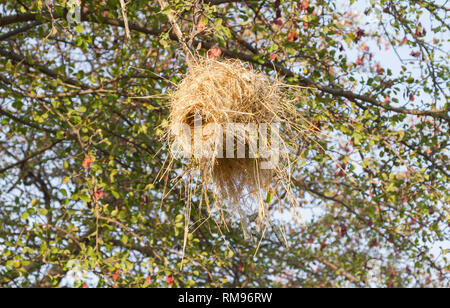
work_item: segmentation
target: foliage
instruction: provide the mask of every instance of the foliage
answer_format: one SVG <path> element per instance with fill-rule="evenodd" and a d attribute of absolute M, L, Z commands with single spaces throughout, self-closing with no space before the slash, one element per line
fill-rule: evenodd
<path fill-rule="evenodd" d="M 70 270 L 79 270 L 99 278 L 98 287 L 147 287 L 170 286 L 248 287 L 423 286 L 449 286 L 448 259 L 436 244 L 449 241 L 449 153 L 448 8 L 429 1 L 310 1 L 304 0 L 250 1 L 213 0 L 197 1 L 174 0 L 162 11 L 156 1 L 131 1 L 122 9 L 120 0 L 82 1 L 81 23 L 67 23 L 67 1 L 24 0 L 18 1 L 4 0 L 0 7 L 0 286 L 57 287 Z M 185 55 L 167 17 L 173 11 L 189 43 L 203 55 L 241 59 L 270 76 L 278 74 L 291 84 L 306 87 L 310 97 L 296 107 L 315 128 L 310 143 L 300 142 L 294 192 L 307 222 L 296 224 L 287 204 L 270 204 L 272 221 L 263 235 L 255 228 L 253 239 L 244 239 L 239 225 L 232 217 L 226 226 L 202 208 L 192 206 L 185 250 L 183 254 L 186 201 L 171 181 L 177 174 L 168 174 L 163 181 L 156 181 L 167 156 L 167 149 L 161 141 L 168 114 L 165 95 L 187 69 Z M 371 284 L 370 260 L 379 259 L 378 278 Z M 95 286 L 77 279 L 74 286 Z M 355 5 L 363 16 L 351 12 Z"/>

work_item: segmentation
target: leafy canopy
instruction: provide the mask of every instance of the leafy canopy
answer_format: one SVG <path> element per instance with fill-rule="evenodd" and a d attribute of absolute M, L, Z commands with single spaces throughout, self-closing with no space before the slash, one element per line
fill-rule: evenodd
<path fill-rule="evenodd" d="M 449 267 L 445 249 L 450 233 L 449 190 L 448 15 L 449 8 L 436 1 L 328 1 L 298 0 L 256 1 L 206 0 L 202 1 L 172 0 L 162 11 L 158 1 L 129 1 L 124 7 L 120 0 L 81 1 L 80 24 L 66 19 L 74 1 L 4 0 L 0 7 L 0 286 L 61 286 L 65 280 L 78 286 L 150 287 L 165 286 L 257 287 L 412 286 L 449 286 Z M 174 17 L 188 43 L 205 56 L 241 59 L 270 76 L 279 75 L 289 84 L 306 87 L 309 98 L 296 107 L 315 129 L 308 142 L 299 142 L 294 191 L 305 223 L 296 223 L 287 205 L 271 204 L 271 224 L 263 235 L 254 228 L 254 238 L 245 240 L 238 222 L 231 217 L 227 225 L 208 216 L 205 208 L 192 207 L 184 256 L 183 251 L 187 201 L 171 181 L 177 174 L 170 174 L 162 181 L 156 181 L 169 151 L 161 141 L 168 113 L 165 95 L 187 70 L 185 54 L 168 16 Z M 88 276 L 63 280 L 70 273 L 81 272 Z"/>

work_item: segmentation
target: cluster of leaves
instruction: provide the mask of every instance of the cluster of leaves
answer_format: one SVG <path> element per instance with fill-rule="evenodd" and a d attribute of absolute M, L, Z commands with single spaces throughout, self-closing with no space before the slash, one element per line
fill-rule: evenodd
<path fill-rule="evenodd" d="M 69 25 L 67 1 L 26 0 L 16 1 L 4 0 L 0 9 L 0 286 L 60 286 L 63 278 L 76 271 L 97 277 L 99 287 L 150 287 L 165 286 L 258 287 L 281 286 L 298 287 L 369 286 L 370 260 L 378 259 L 376 286 L 449 286 L 449 268 L 445 250 L 436 249 L 436 243 L 449 240 L 449 147 L 448 58 L 445 39 L 448 8 L 426 1 L 288 1 L 174 0 L 162 11 L 157 1 L 130 1 L 124 9 L 119 0 L 81 1 L 81 23 Z M 204 208 L 192 207 L 186 223 L 186 201 L 172 180 L 177 174 L 168 174 L 159 182 L 168 150 L 161 141 L 168 114 L 165 95 L 187 69 L 179 41 L 167 17 L 173 11 L 187 40 L 202 56 L 238 58 L 269 74 L 284 76 L 287 83 L 308 88 L 308 99 L 296 106 L 308 121 L 307 139 L 311 142 L 299 141 L 298 164 L 294 170 L 295 192 L 304 213 L 314 213 L 304 225 L 295 223 L 288 213 L 289 205 L 271 204 L 271 216 L 275 218 L 262 237 L 256 230 L 253 239 L 244 239 L 239 224 L 232 219 L 225 224 L 210 217 Z M 378 61 L 376 51 L 388 47 L 398 56 L 398 68 Z M 362 16 L 340 8 L 353 4 L 361 7 Z M 72 279 L 76 287 L 91 286 L 82 279 Z M 370 24 L 362 22 L 369 17 L 376 21 Z"/>

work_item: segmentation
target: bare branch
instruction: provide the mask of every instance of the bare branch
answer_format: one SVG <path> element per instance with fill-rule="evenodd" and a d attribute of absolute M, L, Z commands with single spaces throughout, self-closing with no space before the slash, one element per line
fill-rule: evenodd
<path fill-rule="evenodd" d="M 121 10 L 125 27 L 125 31 L 126 33 L 127 39 L 130 39 L 131 38 L 130 31 L 129 27 L 127 14 L 126 11 L 126 5 L 124 1 L 125 0 L 120 0 L 121 8 Z"/>
<path fill-rule="evenodd" d="M 1 174 L 8 170 L 21 165 L 25 163 L 33 158 L 42 154 L 51 149 L 56 145 L 62 142 L 64 140 L 56 140 L 51 144 L 43 148 L 38 151 L 27 156 L 23 159 L 13 164 L 8 166 L 1 169 L 0 170 L 0 174 Z"/>
<path fill-rule="evenodd" d="M 17 29 L 7 33 L 0 35 L 0 41 L 3 41 L 9 38 L 18 34 L 20 34 L 39 25 L 43 24 L 42 23 L 38 21 L 34 21 L 36 22 L 31 23 Z"/>

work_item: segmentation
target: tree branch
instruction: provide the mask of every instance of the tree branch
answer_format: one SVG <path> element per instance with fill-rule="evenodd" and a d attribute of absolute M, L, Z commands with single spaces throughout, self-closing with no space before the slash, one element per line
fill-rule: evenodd
<path fill-rule="evenodd" d="M 9 59 L 16 63 L 20 62 L 25 64 L 26 66 L 34 68 L 43 73 L 55 79 L 60 79 L 65 83 L 76 87 L 80 87 L 84 89 L 88 89 L 90 87 L 77 80 L 70 78 L 65 77 L 60 75 L 54 71 L 48 68 L 47 66 L 35 63 L 30 63 L 26 57 L 4 49 L 0 47 L 0 55 Z"/>
<path fill-rule="evenodd" d="M 121 8 L 121 10 L 125 27 L 125 31 L 126 33 L 127 39 L 130 39 L 131 38 L 129 26 L 128 19 L 126 11 L 126 5 L 124 1 L 125 0 L 120 0 Z"/>
<path fill-rule="evenodd" d="M 31 159 L 43 153 L 52 148 L 56 145 L 63 141 L 64 140 L 56 140 L 51 144 L 43 148 L 36 152 L 29 155 L 23 159 L 13 164 L 3 168 L 4 169 L 0 169 L 0 174 L 1 174 L 8 170 L 23 164 L 30 160 Z"/>
<path fill-rule="evenodd" d="M 37 14 L 31 13 L 27 13 L 23 14 L 20 14 L 8 16 L 0 18 L 0 26 L 3 27 L 12 24 L 23 22 L 33 21 L 36 20 Z"/>
<path fill-rule="evenodd" d="M 181 44 L 184 51 L 186 55 L 186 60 L 189 66 L 191 66 L 191 60 L 192 62 L 191 56 L 193 58 L 194 57 L 192 52 L 185 39 L 180 27 L 177 22 L 176 16 L 172 10 L 167 14 L 167 16 L 173 28 L 173 30 L 177 38 L 177 39 Z M 158 0 L 158 4 L 159 3 L 162 10 L 164 10 L 168 5 L 166 0 Z"/>
<path fill-rule="evenodd" d="M 246 54 L 225 49 L 221 49 L 225 57 L 236 58 L 245 61 L 260 65 L 267 68 L 276 70 L 287 77 L 296 77 L 299 81 L 299 85 L 309 87 L 334 96 L 346 98 L 354 102 L 364 102 L 380 108 L 398 113 L 420 116 L 429 116 L 442 119 L 450 123 L 450 109 L 430 110 L 425 110 L 409 109 L 393 106 L 387 103 L 381 102 L 374 98 L 356 93 L 336 87 L 327 86 L 316 83 L 309 79 L 302 76 L 297 75 L 285 67 L 267 60 L 262 63 L 254 59 L 253 55 Z M 0 19 L 0 25 L 7 25 L 15 22 L 30 21 L 37 19 L 37 14 L 19 14 L 21 15 L 8 16 Z M 136 31 L 147 34 L 158 35 L 165 32 L 165 30 L 159 29 L 152 29 L 136 23 L 129 23 L 130 29 Z M 124 21 L 107 18 L 102 21 L 105 24 L 116 26 L 125 27 Z M 182 41 L 182 34 L 178 33 L 175 28 L 175 35 L 169 35 L 172 40 Z M 206 41 L 198 41 L 194 44 L 202 43 L 202 46 L 208 49 L 215 45 Z M 89 21 L 86 15 L 81 17 L 83 21 Z M 210 1 L 216 4 L 223 1 Z M 2 50 L 0 48 L 0 55 Z"/>
<path fill-rule="evenodd" d="M 11 37 L 24 32 L 37 26 L 42 24 L 42 23 L 38 21 L 34 21 L 36 22 L 31 23 L 17 29 L 7 33 L 0 35 L 0 41 L 3 41 Z"/>
<path fill-rule="evenodd" d="M 5 110 L 0 108 L 0 115 L 6 116 L 7 117 L 16 122 L 36 129 L 39 130 L 49 133 L 54 134 L 56 133 L 56 131 L 48 128 L 42 127 L 34 123 L 20 118 Z"/>

